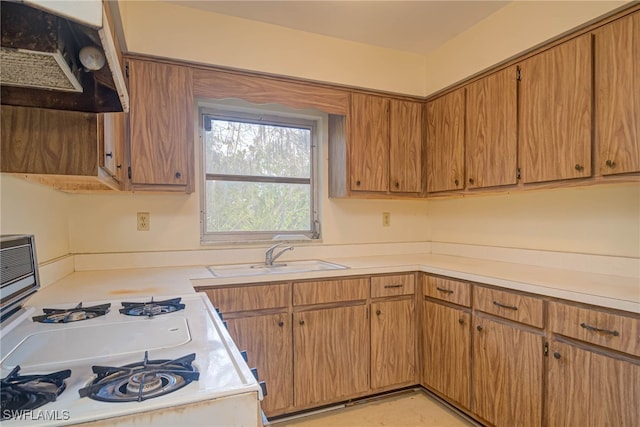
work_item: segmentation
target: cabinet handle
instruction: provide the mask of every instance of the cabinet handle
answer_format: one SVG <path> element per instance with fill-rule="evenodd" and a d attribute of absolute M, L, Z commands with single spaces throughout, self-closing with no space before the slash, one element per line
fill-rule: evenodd
<path fill-rule="evenodd" d="M 284 322 L 281 320 L 278 321 L 278 326 L 281 327 L 285 326 L 284 325 Z"/>
<path fill-rule="evenodd" d="M 400 184 L 399 186 L 399 182 L 396 181 L 395 183 L 395 187 L 398 188 L 399 188 Z"/>
<path fill-rule="evenodd" d="M 361 181 L 359 180 L 356 181 L 356 186 L 360 186 L 361 185 Z"/>
<path fill-rule="evenodd" d="M 469 183 L 473 185 L 474 183 L 474 179 L 473 178 L 469 178 Z"/>
<path fill-rule="evenodd" d="M 175 174 L 175 178 L 179 179 L 182 176 L 180 172 L 176 172 Z"/>
<path fill-rule="evenodd" d="M 122 164 L 118 164 L 116 167 L 117 169 L 121 169 L 122 168 Z"/>
<path fill-rule="evenodd" d="M 561 354 L 559 352 L 555 352 L 554 351 L 553 356 L 555 359 L 559 359 L 561 358 Z"/>
<path fill-rule="evenodd" d="M 300 319 L 299 322 L 300 325 L 304 325 L 305 321 L 304 323 L 304 320 Z"/>
<path fill-rule="evenodd" d="M 603 333 L 612 335 L 613 336 L 619 336 L 619 332 L 615 330 L 611 330 L 603 329 L 592 326 L 589 325 L 585 323 L 581 323 L 580 325 L 581 327 L 590 331 Z"/>
<path fill-rule="evenodd" d="M 453 294 L 455 292 L 452 290 L 444 288 L 436 287 L 437 290 L 441 292 L 449 294 Z"/>
<path fill-rule="evenodd" d="M 376 311 L 376 315 L 379 315 L 377 316 L 381 315 L 381 311 L 379 309 L 377 310 Z"/>
<path fill-rule="evenodd" d="M 578 172 L 582 172 L 584 169 L 584 167 L 582 165 L 578 164 L 575 165 L 575 170 L 580 171 Z"/>
<path fill-rule="evenodd" d="M 454 181 L 455 186 L 458 186 L 459 185 L 459 181 L 460 180 L 456 179 Z"/>
<path fill-rule="evenodd" d="M 459 318 L 458 322 L 460 323 L 458 324 L 464 324 L 464 320 L 463 318 Z"/>
<path fill-rule="evenodd" d="M 105 156 L 111 158 L 113 157 L 113 153 L 111 152 L 107 153 L 105 153 Z"/>
<path fill-rule="evenodd" d="M 481 325 L 477 325 L 476 330 L 477 328 L 478 332 L 480 332 L 484 329 L 483 328 Z"/>
<path fill-rule="evenodd" d="M 610 160 L 606 160 L 605 164 L 610 168 L 615 168 L 616 164 L 615 161 Z"/>
<path fill-rule="evenodd" d="M 384 288 L 400 288 L 404 286 L 401 284 L 397 284 L 395 285 L 385 285 Z"/>
<path fill-rule="evenodd" d="M 502 304 L 496 301 L 493 301 L 493 304 L 499 307 L 514 310 L 514 311 L 518 310 L 518 307 L 516 306 L 514 306 Z"/>

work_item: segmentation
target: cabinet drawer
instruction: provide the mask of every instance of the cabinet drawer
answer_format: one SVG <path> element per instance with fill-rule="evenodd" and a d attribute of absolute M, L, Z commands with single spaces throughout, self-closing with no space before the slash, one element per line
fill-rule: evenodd
<path fill-rule="evenodd" d="M 478 310 L 540 328 L 544 327 L 543 306 L 543 300 L 538 298 L 521 295 L 515 293 L 487 288 L 480 286 L 474 286 L 474 308 Z"/>
<path fill-rule="evenodd" d="M 460 281 L 432 276 L 425 276 L 423 294 L 427 296 L 450 302 L 456 304 L 468 307 L 470 306 L 470 286 L 468 283 Z"/>
<path fill-rule="evenodd" d="M 223 313 L 258 310 L 265 309 L 289 307 L 289 284 L 278 284 L 247 286 L 242 286 L 226 288 L 210 288 L 205 290 L 212 304 Z"/>
<path fill-rule="evenodd" d="M 632 317 L 584 308 L 557 302 L 549 302 L 549 325 L 552 332 L 556 333 L 637 356 L 640 356 L 640 319 Z"/>
<path fill-rule="evenodd" d="M 371 298 L 375 298 L 413 294 L 415 289 L 415 274 L 404 274 L 400 275 L 384 276 L 371 277 Z"/>
<path fill-rule="evenodd" d="M 360 300 L 366 300 L 368 296 L 369 278 L 360 278 L 356 279 L 330 280 L 325 281 L 303 282 L 293 283 L 293 305 L 299 305 L 317 304 Z"/>

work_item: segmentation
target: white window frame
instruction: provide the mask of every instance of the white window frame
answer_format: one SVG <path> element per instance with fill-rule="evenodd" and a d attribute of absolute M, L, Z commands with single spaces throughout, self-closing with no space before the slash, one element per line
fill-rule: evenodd
<path fill-rule="evenodd" d="M 319 164 L 318 148 L 320 141 L 319 129 L 321 117 L 303 114 L 281 106 L 259 106 L 236 100 L 228 102 L 223 101 L 212 104 L 206 103 L 199 107 L 200 152 L 201 163 L 200 184 L 200 217 L 201 243 L 241 243 L 262 242 L 276 240 L 320 240 L 319 200 L 320 184 L 318 176 Z M 311 197 L 310 204 L 310 219 L 309 230 L 297 230 L 210 232 L 206 231 L 207 205 L 206 182 L 217 177 L 227 181 L 250 182 L 295 183 L 306 183 L 307 178 L 267 177 L 257 177 L 238 175 L 206 174 L 206 144 L 204 136 L 204 116 L 211 116 L 223 120 L 244 121 L 248 123 L 258 123 L 285 126 L 292 126 L 309 128 L 311 132 L 310 175 L 309 181 Z"/>

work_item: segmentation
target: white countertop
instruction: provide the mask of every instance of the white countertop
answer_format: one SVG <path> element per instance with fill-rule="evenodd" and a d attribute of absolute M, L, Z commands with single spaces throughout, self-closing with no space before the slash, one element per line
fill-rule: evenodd
<path fill-rule="evenodd" d="M 337 258 L 324 258 L 323 260 L 348 266 L 348 269 L 286 274 L 273 274 L 227 278 L 215 278 L 205 266 L 193 267 L 183 267 L 145 268 L 76 272 L 42 289 L 27 301 L 29 305 L 42 305 L 67 302 L 114 299 L 125 299 L 132 296 L 174 296 L 194 293 L 193 286 L 213 286 L 225 284 L 235 284 L 293 280 L 401 272 L 420 271 L 542 295 L 632 312 L 640 314 L 640 278 L 583 272 L 505 262 L 436 254 L 417 254 Z"/>

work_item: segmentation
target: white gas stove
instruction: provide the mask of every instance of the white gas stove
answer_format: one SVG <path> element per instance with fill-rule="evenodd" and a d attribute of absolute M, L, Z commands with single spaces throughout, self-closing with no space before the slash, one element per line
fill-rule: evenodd
<path fill-rule="evenodd" d="M 137 317 L 121 313 L 122 301 L 83 301 L 81 307 L 69 314 L 53 314 L 53 320 L 67 320 L 67 323 L 42 323 L 43 309 L 76 309 L 78 302 L 48 307 L 31 307 L 26 305 L 2 324 L 0 339 L 0 370 L 2 379 L 2 424 L 7 427 L 27 425 L 54 426 L 79 424 L 96 425 L 168 425 L 257 426 L 262 424 L 260 405 L 262 390 L 205 294 L 181 295 L 176 311 L 142 305 Z M 10 401 L 24 399 L 13 395 L 12 386 L 22 382 L 14 375 L 27 376 L 37 374 L 57 374 L 53 377 L 34 381 L 27 388 L 44 393 L 45 404 L 33 409 L 16 409 L 9 406 Z M 126 299 L 134 303 L 151 303 L 151 297 Z M 106 312 L 86 308 L 109 305 Z"/>

